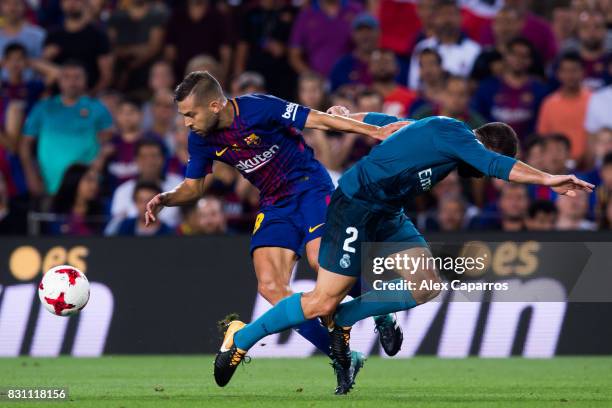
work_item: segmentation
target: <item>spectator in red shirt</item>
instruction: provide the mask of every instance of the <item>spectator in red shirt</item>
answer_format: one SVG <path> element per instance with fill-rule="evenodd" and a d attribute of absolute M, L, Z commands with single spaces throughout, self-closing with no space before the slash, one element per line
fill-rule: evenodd
<path fill-rule="evenodd" d="M 372 89 L 381 94 L 384 100 L 383 107 L 383 112 L 390 115 L 401 117 L 407 117 L 411 105 L 417 97 L 415 92 L 398 84 L 396 80 L 399 68 L 397 63 L 395 54 L 389 50 L 380 49 L 373 52 L 370 59 L 369 69 L 373 80 Z"/>

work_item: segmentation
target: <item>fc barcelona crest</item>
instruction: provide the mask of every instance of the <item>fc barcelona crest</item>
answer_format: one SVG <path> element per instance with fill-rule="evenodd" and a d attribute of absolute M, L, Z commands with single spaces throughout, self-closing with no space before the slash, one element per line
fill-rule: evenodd
<path fill-rule="evenodd" d="M 260 143 L 260 137 L 252 133 L 252 134 L 245 138 L 244 137 L 244 141 L 250 146 L 251 145 L 259 145 Z"/>

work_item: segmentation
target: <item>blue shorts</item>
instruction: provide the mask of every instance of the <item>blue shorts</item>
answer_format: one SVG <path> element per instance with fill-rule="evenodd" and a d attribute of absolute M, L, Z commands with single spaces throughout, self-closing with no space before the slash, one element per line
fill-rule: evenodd
<path fill-rule="evenodd" d="M 306 243 L 321 236 L 324 229 L 327 208 L 333 190 L 322 186 L 320 188 L 307 190 L 285 199 L 273 205 L 263 207 L 257 215 L 252 235 L 250 249 L 251 255 L 256 248 L 263 247 L 279 247 L 291 249 L 300 257 L 303 255 Z"/>
<path fill-rule="evenodd" d="M 362 258 L 361 249 L 361 244 L 367 242 L 381 242 L 398 243 L 398 245 L 390 245 L 389 253 L 384 254 L 385 256 L 410 247 L 428 247 L 426 241 L 410 220 L 404 213 L 392 214 L 377 212 L 373 212 L 366 206 L 350 199 L 338 188 L 334 193 L 328 208 L 325 231 L 322 237 L 319 255 L 319 263 L 321 267 L 329 271 L 343 275 L 356 277 L 360 276 Z"/>

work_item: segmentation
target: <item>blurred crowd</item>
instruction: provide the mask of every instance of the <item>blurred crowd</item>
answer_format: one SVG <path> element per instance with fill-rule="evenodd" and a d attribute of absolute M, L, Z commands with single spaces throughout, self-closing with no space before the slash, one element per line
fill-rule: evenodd
<path fill-rule="evenodd" d="M 172 89 L 190 71 L 207 70 L 220 80 L 229 98 L 252 92 L 270 93 L 324 112 L 331 105 L 344 105 L 352 111 L 376 111 L 413 119 L 442 114 L 462 120 L 474 128 L 492 120 L 510 123 L 521 140 L 520 158 L 537 168 L 556 174 L 574 173 L 597 185 L 596 194 L 558 198 L 550 189 L 482 179 L 465 180 L 453 172 L 428 194 L 406 204 L 406 211 L 424 231 L 499 230 L 594 230 L 612 227 L 612 0 L 358 0 L 183 0 L 0 0 L 0 234 L 138 235 L 187 235 L 249 232 L 258 209 L 258 193 L 235 169 L 217 162 L 206 180 L 206 196 L 190 206 L 164 209 L 153 227 L 144 228 L 144 205 L 157 193 L 171 189 L 182 180 L 188 158 L 186 129 L 176 109 Z M 306 130 L 303 135 L 334 181 L 372 148 L 376 141 L 360 135 Z"/>

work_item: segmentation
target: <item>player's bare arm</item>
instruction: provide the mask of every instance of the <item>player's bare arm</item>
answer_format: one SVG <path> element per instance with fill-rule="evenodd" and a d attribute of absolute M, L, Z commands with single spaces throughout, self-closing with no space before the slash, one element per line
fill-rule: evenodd
<path fill-rule="evenodd" d="M 399 129 L 407 124 L 407 122 L 397 122 L 381 127 L 370 125 L 346 116 L 326 113 L 314 110 L 311 110 L 306 121 L 305 127 L 323 130 L 331 130 L 363 134 L 379 140 L 383 140 Z"/>
<path fill-rule="evenodd" d="M 331 115 L 335 115 L 345 117 L 359 122 L 363 122 L 368 112 L 351 113 L 349 109 L 343 106 L 339 105 L 334 105 L 327 110 L 326 113 Z M 398 126 L 397 128 L 393 127 L 396 130 L 402 127 L 411 123 L 411 121 L 402 121 L 391 124 Z M 377 139 L 382 140 L 386 139 L 392 132 L 387 134 L 383 137 L 376 137 Z M 392 125 L 387 125 L 386 127 Z"/>
<path fill-rule="evenodd" d="M 577 191 L 584 191 L 590 193 L 593 191 L 594 185 L 579 179 L 574 175 L 552 175 L 534 168 L 521 161 L 517 161 L 510 173 L 508 181 L 525 184 L 537 184 L 551 187 L 552 190 L 559 194 L 574 197 Z"/>
<path fill-rule="evenodd" d="M 157 195 L 147 203 L 145 215 L 145 225 L 147 226 L 156 220 L 156 216 L 164 206 L 177 206 L 187 204 L 194 201 L 203 195 L 204 191 L 204 178 L 198 179 L 193 179 L 187 178 L 172 190 Z"/>

